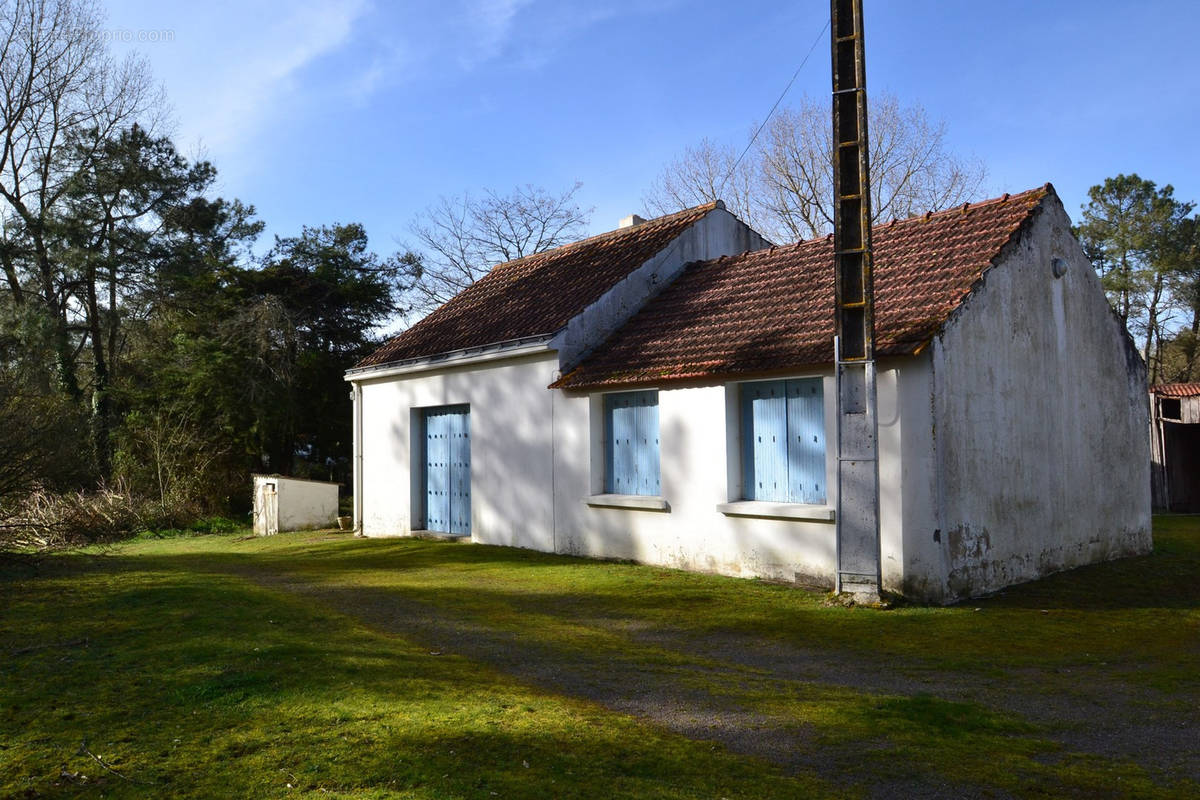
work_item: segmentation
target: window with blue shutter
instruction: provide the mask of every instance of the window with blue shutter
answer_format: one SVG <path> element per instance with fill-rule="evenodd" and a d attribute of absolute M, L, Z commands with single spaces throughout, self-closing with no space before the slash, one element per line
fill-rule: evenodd
<path fill-rule="evenodd" d="M 825 445 L 822 382 L 820 378 L 746 383 L 741 385 L 741 427 L 744 498 L 750 500 L 818 504 L 826 503 L 825 476 Z"/>
<path fill-rule="evenodd" d="M 658 391 L 639 391 L 604 395 L 605 458 L 605 492 L 615 494 L 657 496 L 661 494 L 660 477 Z"/>

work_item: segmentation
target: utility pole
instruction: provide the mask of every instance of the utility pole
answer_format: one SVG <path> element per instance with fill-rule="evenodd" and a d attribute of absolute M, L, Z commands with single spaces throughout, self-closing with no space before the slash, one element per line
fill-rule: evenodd
<path fill-rule="evenodd" d="M 834 348 L 837 391 L 837 590 L 877 601 L 881 584 L 878 445 L 871 235 L 871 214 L 866 87 L 862 10 L 862 0 L 831 0 L 831 30 L 833 87 L 835 307 L 836 317 Z"/>

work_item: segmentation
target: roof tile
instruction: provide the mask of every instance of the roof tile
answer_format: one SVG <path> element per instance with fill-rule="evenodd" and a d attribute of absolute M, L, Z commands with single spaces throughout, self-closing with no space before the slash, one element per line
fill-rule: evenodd
<path fill-rule="evenodd" d="M 1178 398 L 1200 396 L 1200 383 L 1194 382 L 1192 383 L 1176 383 L 1162 384 L 1152 387 L 1151 391 L 1155 394 L 1166 397 L 1180 397 Z"/>
<path fill-rule="evenodd" d="M 636 225 L 605 233 L 559 248 L 502 264 L 413 326 L 397 336 L 358 363 L 358 367 L 372 366 L 555 333 L 622 279 L 663 250 L 688 227 L 719 206 L 714 202 Z"/>
<path fill-rule="evenodd" d="M 657 383 L 782 370 L 832 361 L 834 275 L 831 236 L 690 265 L 678 278 L 578 366 L 553 385 L 573 389 Z M 1053 187 L 1042 188 L 873 228 L 877 355 L 911 354 L 923 346 L 968 294 L 1008 241 L 1019 231 Z"/>

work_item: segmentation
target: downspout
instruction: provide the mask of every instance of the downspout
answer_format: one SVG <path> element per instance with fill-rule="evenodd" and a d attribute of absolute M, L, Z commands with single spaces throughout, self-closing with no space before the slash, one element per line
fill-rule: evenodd
<path fill-rule="evenodd" d="M 946 516 L 945 479 L 946 469 L 943 440 L 945 433 L 940 426 L 938 399 L 943 396 L 942 380 L 939 359 L 941 352 L 939 341 L 935 337 L 929 348 L 931 379 L 930 384 L 930 414 L 933 470 L 934 540 L 938 545 L 940 571 L 937 602 L 944 604 L 954 601 L 950 594 L 950 575 L 954 565 L 948 545 L 948 536 Z"/>
<path fill-rule="evenodd" d="M 557 442 L 556 409 L 558 395 L 561 390 L 551 388 L 551 506 L 552 552 L 557 553 L 557 504 L 558 500 L 557 491 Z M 556 382 L 561 377 L 561 372 L 554 369 L 553 375 Z"/>
<path fill-rule="evenodd" d="M 362 498 L 363 470 L 362 386 L 356 380 L 352 385 L 351 395 L 353 404 L 353 466 L 352 488 L 353 498 L 353 529 L 356 536 L 363 536 L 363 502 Z"/>

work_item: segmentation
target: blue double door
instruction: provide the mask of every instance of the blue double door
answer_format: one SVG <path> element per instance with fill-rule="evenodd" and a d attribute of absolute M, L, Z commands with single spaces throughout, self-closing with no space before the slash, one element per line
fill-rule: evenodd
<path fill-rule="evenodd" d="M 468 405 L 428 408 L 423 415 L 424 428 L 423 455 L 425 495 L 425 527 L 428 530 L 469 536 L 471 530 L 470 439 L 470 419 Z"/>

